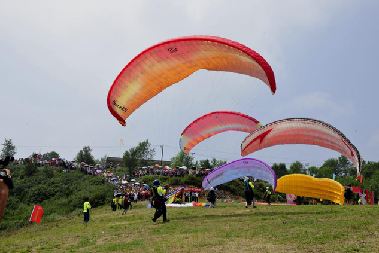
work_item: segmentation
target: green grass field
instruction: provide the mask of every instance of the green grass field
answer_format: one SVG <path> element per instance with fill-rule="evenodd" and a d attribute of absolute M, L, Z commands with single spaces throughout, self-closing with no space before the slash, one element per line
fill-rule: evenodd
<path fill-rule="evenodd" d="M 168 208 L 168 217 L 172 221 L 164 224 L 161 219 L 155 224 L 151 220 L 154 210 L 146 208 L 147 203 L 139 203 L 123 217 L 120 211 L 112 212 L 109 207 L 103 207 L 92 210 L 89 224 L 82 224 L 82 215 L 71 218 L 63 217 L 59 222 L 42 222 L 1 236 L 0 245 L 0 252 L 179 252 L 295 252 L 379 252 L 379 206 L 260 206 L 256 209 L 245 209 L 243 205 L 220 204 L 214 209 L 201 207 L 183 208 Z"/>

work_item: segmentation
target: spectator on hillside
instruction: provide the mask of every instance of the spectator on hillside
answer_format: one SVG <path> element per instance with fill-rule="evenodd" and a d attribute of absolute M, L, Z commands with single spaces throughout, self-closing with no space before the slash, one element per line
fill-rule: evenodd
<path fill-rule="evenodd" d="M 134 203 L 137 203 L 138 197 L 138 196 L 137 192 L 134 192 Z"/>

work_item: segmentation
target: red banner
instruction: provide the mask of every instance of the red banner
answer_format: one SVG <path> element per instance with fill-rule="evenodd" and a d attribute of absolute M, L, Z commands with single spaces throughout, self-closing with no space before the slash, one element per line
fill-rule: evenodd
<path fill-rule="evenodd" d="M 29 221 L 31 221 L 35 222 L 40 223 L 43 213 L 43 208 L 41 206 L 35 205 L 33 210 Z"/>
<path fill-rule="evenodd" d="M 365 200 L 364 204 L 372 205 L 376 204 L 374 202 L 374 192 L 372 191 L 365 190 L 359 187 L 351 187 L 351 188 L 354 194 L 355 193 L 360 194 L 360 197 L 363 193 L 364 194 Z M 346 190 L 347 187 L 348 186 L 344 186 Z"/>
<path fill-rule="evenodd" d="M 184 191 L 191 191 L 200 192 L 203 190 L 200 188 L 184 188 Z"/>
<path fill-rule="evenodd" d="M 202 190 L 202 188 L 184 188 L 183 191 L 188 191 L 201 192 Z M 175 188 L 173 189 L 175 190 L 179 189 L 182 187 L 177 187 Z"/>
<path fill-rule="evenodd" d="M 366 202 L 368 205 L 372 205 L 376 204 L 374 202 L 374 192 L 372 191 L 367 191 L 366 189 Z"/>

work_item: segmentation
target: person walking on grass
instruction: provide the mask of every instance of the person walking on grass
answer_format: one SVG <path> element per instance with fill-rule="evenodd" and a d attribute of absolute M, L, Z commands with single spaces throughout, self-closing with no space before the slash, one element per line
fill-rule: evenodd
<path fill-rule="evenodd" d="M 123 197 L 124 198 L 123 201 L 123 210 L 122 215 L 126 214 L 129 209 L 130 205 L 129 203 L 129 199 L 128 195 Z"/>
<path fill-rule="evenodd" d="M 91 207 L 89 200 L 90 202 L 90 197 L 89 199 L 88 197 L 86 202 L 84 202 L 84 208 L 83 212 L 84 216 L 84 220 L 83 223 L 85 223 L 89 222 L 90 214 L 89 214 Z"/>
<path fill-rule="evenodd" d="M 167 212 L 165 203 L 167 199 L 165 196 L 168 185 L 165 185 L 165 187 L 160 186 L 160 182 L 157 178 L 153 182 L 152 194 L 153 193 L 152 205 L 156 210 L 156 211 L 153 218 L 152 219 L 153 222 L 156 222 L 159 217 L 163 215 L 163 223 L 171 221 L 166 218 Z"/>

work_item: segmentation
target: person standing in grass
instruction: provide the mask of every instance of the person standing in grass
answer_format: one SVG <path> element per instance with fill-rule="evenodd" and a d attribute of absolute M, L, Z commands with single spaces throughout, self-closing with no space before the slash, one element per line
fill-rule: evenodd
<path fill-rule="evenodd" d="M 115 195 L 112 200 L 111 205 L 112 211 L 116 211 L 117 207 L 117 200 Z"/>
<path fill-rule="evenodd" d="M 265 198 L 267 198 L 267 201 L 268 205 L 271 205 L 271 194 L 272 194 L 270 190 L 269 191 L 269 187 L 266 187 Z"/>
<path fill-rule="evenodd" d="M 254 190 L 254 186 L 253 184 L 249 178 L 245 178 L 244 181 L 244 190 L 246 199 L 246 203 L 245 208 L 248 208 L 249 204 L 250 206 L 253 201 L 253 208 L 255 208 L 256 207 L 254 201 L 254 193 L 253 188 Z"/>
<path fill-rule="evenodd" d="M 87 198 L 87 200 L 88 201 L 84 202 L 84 212 L 83 210 L 84 218 L 84 222 L 82 223 L 86 223 L 89 222 L 89 216 L 90 218 L 89 212 L 91 208 L 90 201 L 89 203 L 90 199 L 91 198 Z"/>
<path fill-rule="evenodd" d="M 213 208 L 217 207 L 216 206 L 217 200 L 217 195 L 215 189 L 212 187 L 211 187 L 209 192 L 207 196 L 207 199 L 210 203 L 211 201 L 211 203 L 210 207 Z"/>

